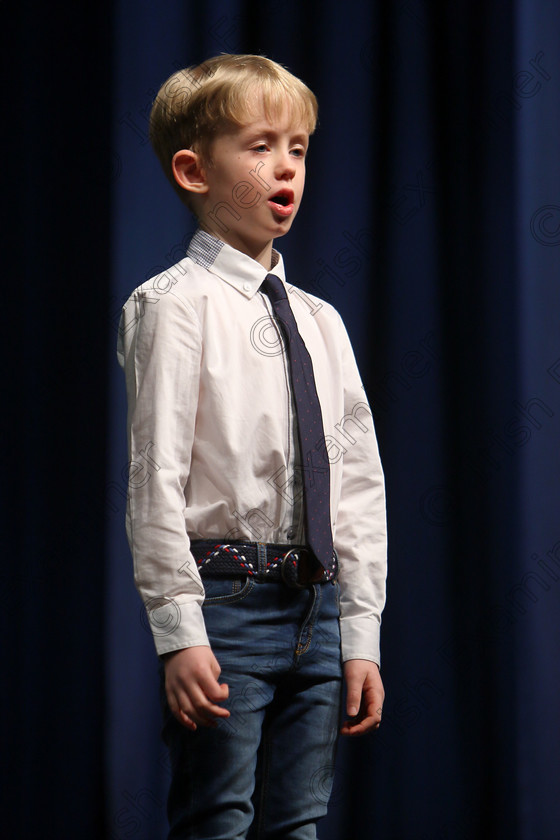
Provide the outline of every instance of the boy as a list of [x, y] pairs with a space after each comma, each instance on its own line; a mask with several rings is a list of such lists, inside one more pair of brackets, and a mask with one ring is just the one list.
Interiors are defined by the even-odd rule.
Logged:
[[[303, 195], [306, 150], [318, 116], [313, 92], [281, 66], [261, 56], [223, 55], [175, 74], [161, 87], [151, 113], [151, 140], [168, 178], [200, 222], [184, 260], [137, 289], [122, 310], [119, 356], [126, 373], [131, 474], [127, 524], [137, 584], [152, 623], [157, 651], [165, 666], [164, 737], [171, 751], [172, 779], [168, 803], [170, 838], [285, 838], [307, 840], [316, 837], [316, 821], [324, 815], [331, 787], [343, 676], [347, 687], [346, 719], [341, 733], [356, 736], [379, 726], [384, 691], [379, 673], [379, 631], [386, 575], [384, 486], [372, 420], [343, 323], [333, 307], [286, 283], [282, 259], [271, 243], [289, 231]], [[138, 456], [150, 467], [143, 473]]]

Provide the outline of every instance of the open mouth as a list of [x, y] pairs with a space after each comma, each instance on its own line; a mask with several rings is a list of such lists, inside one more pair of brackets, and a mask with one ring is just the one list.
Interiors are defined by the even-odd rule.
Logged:
[[272, 205], [274, 210], [282, 215], [290, 215], [293, 209], [294, 196], [292, 190], [282, 190], [277, 193], [268, 199], [268, 203]]

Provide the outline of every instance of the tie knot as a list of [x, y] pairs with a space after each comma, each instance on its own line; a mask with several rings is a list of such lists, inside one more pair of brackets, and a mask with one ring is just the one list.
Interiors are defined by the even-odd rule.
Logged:
[[287, 299], [287, 295], [286, 290], [281, 280], [273, 274], [268, 274], [261, 285], [261, 290], [266, 294], [267, 294], [271, 301], [275, 301], [285, 299]]

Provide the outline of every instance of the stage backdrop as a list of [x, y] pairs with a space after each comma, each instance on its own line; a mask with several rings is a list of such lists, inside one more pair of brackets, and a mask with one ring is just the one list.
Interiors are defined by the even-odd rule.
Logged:
[[115, 356], [119, 310], [134, 287], [182, 258], [195, 226], [162, 174], [148, 142], [148, 114], [158, 87], [172, 71], [220, 52], [258, 52], [284, 63], [312, 87], [320, 102], [320, 126], [310, 145], [306, 194], [293, 231], [280, 242], [290, 281], [334, 303], [347, 323], [374, 414], [387, 482], [390, 570], [382, 636], [382, 671], [387, 693], [382, 726], [375, 736], [340, 744], [332, 807], [318, 834], [324, 840], [557, 839], [560, 834], [559, 761], [560, 613], [560, 343], [559, 322], [560, 214], [560, 7], [545, 0], [440, 3], [408, 2], [145, 2], [96, 5], [88, 21], [32, 3], [21, 5], [11, 49], [12, 151], [6, 166], [22, 221], [12, 242], [14, 258], [6, 289], [19, 339], [7, 393], [21, 401], [4, 448], [13, 490], [7, 510], [22, 566], [8, 564], [1, 615], [16, 658], [5, 712], [9, 800], [18, 806], [12, 835], [153, 840], [165, 837], [164, 800], [170, 772], [160, 736], [157, 661], [148, 622], [136, 594], [124, 528], [128, 465], [124, 381]]

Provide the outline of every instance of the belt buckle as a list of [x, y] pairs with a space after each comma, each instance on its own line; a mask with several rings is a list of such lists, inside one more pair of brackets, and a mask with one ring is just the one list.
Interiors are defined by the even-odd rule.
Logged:
[[[281, 575], [284, 582], [291, 588], [302, 590], [307, 588], [310, 584], [319, 582], [323, 579], [324, 571], [317, 560], [318, 571], [312, 574], [310, 570], [307, 578], [305, 582], [301, 582], [300, 577], [300, 563], [303, 554], [310, 560], [313, 556], [308, 548], [301, 549], [290, 549], [284, 556], [281, 563]], [[295, 561], [292, 555], [299, 555]]]
[[283, 581], [291, 588], [302, 590], [307, 588], [307, 584], [301, 584], [298, 579], [299, 567], [299, 556], [293, 559], [292, 555], [299, 555], [307, 549], [291, 549], [283, 556], [281, 563], [281, 576]]

